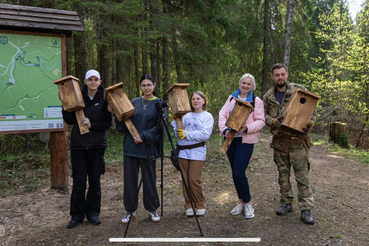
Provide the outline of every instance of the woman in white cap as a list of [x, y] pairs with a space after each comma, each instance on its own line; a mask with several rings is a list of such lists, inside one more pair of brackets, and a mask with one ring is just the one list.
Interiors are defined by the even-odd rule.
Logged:
[[[104, 153], [107, 146], [107, 139], [106, 130], [110, 128], [112, 119], [111, 113], [107, 109], [107, 102], [104, 98], [105, 89], [101, 84], [100, 73], [95, 70], [90, 70], [86, 72], [84, 83], [81, 90], [85, 106], [83, 109], [85, 117], [81, 123], [89, 128], [89, 132], [85, 134], [81, 135], [75, 113], [62, 110], [64, 121], [68, 124], [73, 126], [70, 140], [73, 186], [71, 197], [70, 212], [71, 220], [66, 227], [70, 229], [82, 223], [85, 217], [92, 225], [99, 225], [101, 222], [99, 218], [101, 203], [101, 194], [100, 177], [105, 171]], [[88, 177], [88, 191], [86, 197], [86, 185]]]
[[245, 124], [241, 130], [235, 134], [235, 136], [227, 152], [227, 155], [231, 166], [233, 179], [239, 200], [239, 204], [229, 212], [233, 215], [238, 215], [244, 212], [245, 218], [254, 218], [254, 210], [250, 202], [251, 198], [250, 190], [248, 180], [245, 174], [247, 168], [253, 152], [254, 144], [258, 142], [260, 137], [260, 130], [265, 126], [264, 107], [263, 101], [253, 93], [256, 88], [255, 78], [249, 73], [243, 75], [239, 81], [239, 88], [229, 96], [226, 102], [219, 113], [219, 122], [218, 122], [220, 134], [225, 136], [226, 138], [230, 137], [231, 132], [229, 128], [225, 125], [228, 118], [234, 107], [236, 102], [235, 98], [251, 104], [254, 109], [248, 118]]

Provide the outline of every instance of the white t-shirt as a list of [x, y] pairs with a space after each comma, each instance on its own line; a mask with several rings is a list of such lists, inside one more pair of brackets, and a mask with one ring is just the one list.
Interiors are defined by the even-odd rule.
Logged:
[[[178, 141], [178, 145], [182, 146], [191, 145], [203, 142], [208, 140], [212, 133], [214, 123], [214, 119], [212, 115], [206, 111], [200, 113], [190, 112], [183, 116], [182, 119], [184, 130], [187, 131], [186, 138]], [[196, 160], [205, 161], [206, 157], [206, 146], [190, 149], [180, 150], [179, 154], [179, 158], [191, 160]], [[175, 121], [172, 121], [171, 124], [174, 127], [177, 138], [178, 137], [177, 132], [177, 126]]]

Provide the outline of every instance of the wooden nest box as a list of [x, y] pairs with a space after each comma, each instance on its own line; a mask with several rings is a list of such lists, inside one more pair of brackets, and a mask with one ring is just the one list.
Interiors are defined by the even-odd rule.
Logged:
[[79, 83], [79, 79], [70, 75], [54, 81], [52, 82], [57, 85], [60, 95], [64, 110], [69, 112], [73, 112], [76, 110], [84, 108], [85, 106], [80, 87]]
[[187, 83], [176, 83], [171, 86], [171, 87], [167, 89], [166, 93], [170, 94], [169, 95], [169, 102], [171, 109], [173, 115], [177, 117], [176, 120], [178, 130], [179, 129], [183, 129], [182, 116], [189, 112], [191, 112], [191, 109], [188, 95], [187, 91], [187, 87], [191, 84]]
[[57, 85], [64, 110], [70, 112], [75, 112], [81, 135], [88, 133], [90, 131], [86, 125], [81, 125], [81, 122], [85, 117], [83, 110], [85, 106], [84, 102], [79, 83], [79, 79], [70, 75], [54, 81], [52, 82]]
[[304, 132], [301, 128], [305, 128], [310, 121], [316, 107], [317, 103], [320, 98], [321, 97], [306, 90], [300, 89], [296, 89], [292, 94], [290, 100], [287, 105], [284, 114], [283, 120], [281, 124], [289, 128], [296, 130], [300, 132]]
[[231, 137], [225, 139], [225, 140], [221, 149], [221, 153], [226, 153], [236, 133], [242, 129], [251, 113], [253, 111], [253, 107], [250, 104], [236, 98], [235, 97], [236, 103], [228, 119], [227, 120], [225, 125], [230, 128], [231, 128]]
[[105, 93], [105, 97], [112, 105], [114, 109], [115, 115], [119, 121], [125, 120], [133, 116], [134, 112], [134, 108], [131, 102], [126, 94], [123, 89], [123, 83], [121, 82], [119, 83], [111, 86], [107, 88], [106, 89]]
[[139, 134], [137, 130], [133, 124], [130, 118], [134, 113], [134, 107], [126, 94], [123, 89], [123, 82], [118, 83], [107, 88], [106, 89], [105, 93], [105, 97], [109, 103], [113, 106], [115, 115], [119, 121], [123, 120], [128, 130], [133, 138], [136, 138]]

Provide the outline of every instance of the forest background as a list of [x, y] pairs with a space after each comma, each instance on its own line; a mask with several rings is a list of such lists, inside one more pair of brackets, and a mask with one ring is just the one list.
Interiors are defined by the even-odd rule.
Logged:
[[[204, 91], [208, 99], [209, 111], [217, 118], [218, 112], [229, 94], [237, 88], [239, 79], [245, 72], [255, 75], [257, 85], [256, 93], [260, 98], [272, 84], [270, 77], [270, 68], [274, 63], [283, 62], [289, 66], [289, 81], [304, 85], [311, 91], [321, 96], [318, 107], [320, 117], [314, 132], [321, 133], [328, 132], [329, 123], [335, 121], [347, 123], [349, 142], [358, 149], [369, 149], [369, 131], [368, 127], [369, 115], [369, 0], [364, 0], [357, 17], [353, 20], [349, 13], [347, 0], [252, 0], [248, 1], [236, 0], [106, 0], [98, 1], [80, 0], [20, 0], [16, 1], [0, 0], [0, 3], [15, 4], [77, 11], [84, 27], [85, 32], [75, 32], [67, 41], [67, 73], [83, 79], [85, 71], [92, 68], [100, 71], [105, 88], [119, 82], [124, 82], [124, 88], [130, 99], [140, 95], [139, 80], [142, 75], [147, 73], [152, 74], [157, 82], [157, 95], [167, 101], [166, 89], [173, 83], [190, 83], [189, 94], [196, 90]], [[13, 135], [0, 135], [1, 145], [1, 152], [9, 149]]]

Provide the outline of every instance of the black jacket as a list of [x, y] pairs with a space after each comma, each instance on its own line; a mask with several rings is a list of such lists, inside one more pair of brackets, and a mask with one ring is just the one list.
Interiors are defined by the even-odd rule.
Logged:
[[83, 109], [86, 118], [90, 120], [91, 124], [91, 128], [89, 129], [89, 133], [82, 135], [80, 134], [80, 130], [77, 122], [75, 112], [69, 112], [62, 110], [63, 118], [66, 123], [74, 126], [71, 133], [70, 144], [70, 149], [88, 149], [107, 148], [107, 139], [106, 130], [111, 127], [112, 119], [111, 113], [107, 109], [108, 102], [104, 98], [104, 94], [105, 90], [103, 86], [100, 85], [97, 92], [92, 100], [88, 97], [87, 86], [84, 84], [81, 90], [85, 105]]

